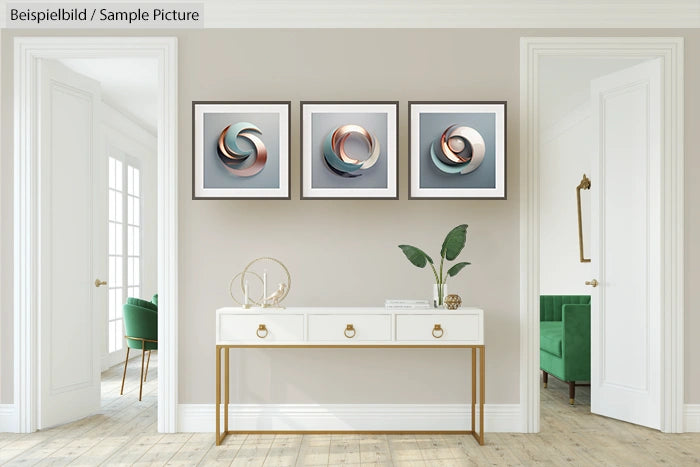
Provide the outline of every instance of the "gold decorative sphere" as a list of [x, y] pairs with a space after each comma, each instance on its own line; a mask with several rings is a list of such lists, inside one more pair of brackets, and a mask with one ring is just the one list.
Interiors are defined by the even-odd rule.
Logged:
[[445, 304], [446, 308], [450, 310], [454, 310], [458, 309], [461, 305], [462, 301], [460, 296], [455, 294], [449, 294], [445, 299]]

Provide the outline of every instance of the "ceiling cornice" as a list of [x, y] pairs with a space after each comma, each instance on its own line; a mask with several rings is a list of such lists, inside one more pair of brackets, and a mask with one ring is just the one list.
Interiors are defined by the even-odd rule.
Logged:
[[205, 26], [212, 28], [700, 28], [700, 0], [588, 0], [424, 0], [420, 1], [398, 0], [300, 0], [294, 1], [272, 0], [205, 1]]

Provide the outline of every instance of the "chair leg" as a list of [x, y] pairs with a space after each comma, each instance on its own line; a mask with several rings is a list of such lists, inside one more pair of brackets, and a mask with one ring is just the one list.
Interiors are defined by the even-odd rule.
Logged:
[[127, 368], [127, 364], [129, 359], [129, 353], [130, 349], [131, 348], [127, 347], [126, 359], [125, 360], [123, 375], [122, 383], [120, 393], [120, 395], [123, 395], [123, 391], [125, 379], [126, 372]]
[[570, 401], [569, 399], [570, 405], [574, 405], [575, 393], [575, 382], [571, 381], [572, 382], [568, 382], [569, 388], [569, 395]]
[[546, 371], [542, 370], [543, 374], [543, 387], [546, 388], [547, 388], [548, 384], [548, 374]]
[[151, 350], [149, 350], [148, 353], [148, 357], [146, 363], [146, 368], [144, 378], [144, 382], [146, 381], [149, 367], [150, 360], [151, 354]]
[[144, 368], [145, 346], [145, 341], [142, 341], [142, 348], [141, 369], [140, 384], [139, 397], [139, 401], [143, 400], [142, 399], [142, 392], [144, 376]]

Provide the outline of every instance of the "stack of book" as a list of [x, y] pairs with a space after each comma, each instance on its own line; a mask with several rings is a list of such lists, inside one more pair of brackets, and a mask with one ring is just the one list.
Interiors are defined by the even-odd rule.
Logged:
[[399, 300], [387, 299], [385, 302], [385, 307], [388, 309], [427, 309], [431, 308], [430, 304], [428, 300]]

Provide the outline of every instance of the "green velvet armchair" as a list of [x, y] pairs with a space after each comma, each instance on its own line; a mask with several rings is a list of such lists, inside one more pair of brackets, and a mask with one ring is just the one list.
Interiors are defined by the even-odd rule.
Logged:
[[[123, 306], [123, 313], [127, 351], [120, 394], [123, 394], [124, 385], [129, 357], [130, 349], [138, 349], [142, 351], [141, 356], [141, 374], [140, 379], [139, 402], [142, 398], [143, 383], [147, 377], [151, 354], [151, 350], [157, 350], [158, 320], [157, 305], [148, 301], [130, 297]], [[147, 350], [148, 352], [148, 360], [145, 366], [145, 374], [144, 371], [144, 358]]]
[[543, 372], [543, 382], [546, 389], [550, 374], [569, 385], [569, 401], [573, 406], [575, 398], [575, 386], [590, 386], [582, 382], [590, 382], [590, 295], [540, 295], [540, 367]]

